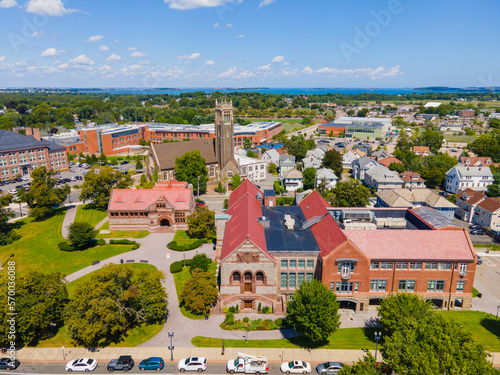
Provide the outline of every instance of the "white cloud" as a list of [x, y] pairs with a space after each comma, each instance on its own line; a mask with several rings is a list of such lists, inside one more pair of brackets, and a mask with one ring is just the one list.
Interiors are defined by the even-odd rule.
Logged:
[[63, 50], [58, 50], [55, 48], [49, 48], [42, 52], [43, 53], [39, 56], [42, 57], [50, 57], [59, 56], [62, 54], [67, 53]]
[[106, 61], [119, 61], [121, 58], [121, 56], [116, 54], [114, 54], [110, 55], [110, 56], [106, 58]]
[[110, 50], [111, 49], [107, 46], [103, 45], [101, 46], [99, 46], [99, 50], [101, 51], [105, 51], [105, 52]]
[[[214, 7], [221, 6], [233, 1], [234, 0], [164, 0], [166, 4], [168, 4], [171, 9], [183, 10], [187, 10], [200, 8], [205, 7]], [[238, 0], [239, 4], [244, 0]]]
[[259, 7], [262, 7], [267, 6], [275, 2], [275, 0], [264, 0], [260, 2]]
[[6, 60], [7, 56], [6, 55], [2, 55], [1, 57], [0, 55], [0, 62], [2, 62]]
[[269, 64], [262, 66], [257, 68], [257, 70], [262, 71], [266, 70], [270, 70], [271, 69], [271, 65]]
[[243, 35], [237, 35], [236, 38], [243, 38], [246, 36], [242, 34]]
[[136, 47], [130, 47], [126, 49], [129, 51], [138, 51], [138, 48]]
[[285, 58], [284, 56], [277, 56], [273, 58], [272, 63], [280, 63], [284, 62]]
[[304, 74], [311, 74], [315, 71], [310, 67], [308, 66], [304, 68], [302, 72]]
[[220, 28], [220, 26], [218, 22], [216, 23], [215, 23], [213, 27], [216, 28]]
[[207, 60], [204, 65], [211, 66], [215, 65], [215, 61], [211, 60]]
[[223, 78], [231, 76], [235, 74], [237, 70], [237, 68], [235, 67], [233, 67], [222, 73], [217, 77], [222, 78]]
[[40, 31], [33, 33], [33, 37], [45, 37], [46, 35], [43, 31]]
[[100, 41], [105, 37], [102, 35], [95, 35], [90, 37], [86, 40], [84, 41], [87, 42], [96, 42]]
[[[335, 76], [342, 75], [347, 76], [353, 78], [357, 78], [365, 76], [369, 77], [373, 80], [388, 77], [393, 77], [404, 73], [400, 69], [399, 65], [390, 68], [378, 67], [374, 69], [365, 67], [364, 68], [348, 69], [342, 69], [325, 67], [317, 70], [314, 72], [320, 74], [325, 74], [331, 76]], [[303, 71], [303, 73], [310, 74], [312, 73], [307, 66]]]
[[95, 64], [93, 60], [89, 57], [85, 55], [80, 55], [74, 59], [70, 60], [70, 63], [77, 65], [93, 65]]
[[52, 16], [62, 16], [70, 13], [77, 12], [80, 10], [74, 9], [66, 9], [62, 1], [60, 0], [29, 0], [26, 9], [27, 12], [41, 15]]
[[231, 23], [227, 23], [226, 26], [228, 28], [233, 28], [233, 25]]
[[139, 52], [137, 51], [132, 53], [131, 52], [130, 57], [137, 58], [145, 57], [147, 54], [143, 52]]
[[201, 55], [201, 53], [194, 53], [190, 55], [186, 55], [178, 56], [176, 57], [180, 60], [194, 60], [198, 59]]
[[0, 8], [8, 8], [13, 7], [17, 5], [17, 1], [15, 0], [0, 0]]

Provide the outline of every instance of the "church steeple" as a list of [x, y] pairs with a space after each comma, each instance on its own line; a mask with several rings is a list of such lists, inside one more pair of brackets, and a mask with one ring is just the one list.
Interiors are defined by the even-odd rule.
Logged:
[[222, 170], [230, 160], [232, 160], [234, 153], [234, 122], [232, 101], [227, 102], [227, 100], [221, 101], [216, 100], [215, 117], [215, 146], [216, 158], [219, 164], [219, 168]]

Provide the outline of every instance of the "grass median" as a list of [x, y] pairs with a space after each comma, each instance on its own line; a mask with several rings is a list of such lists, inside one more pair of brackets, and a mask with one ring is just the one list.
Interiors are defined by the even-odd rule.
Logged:
[[[98, 233], [96, 237], [106, 239], [121, 239], [125, 238], [129, 239], [130, 238], [139, 239], [148, 236], [151, 232], [144, 230], [116, 230], [109, 233]], [[99, 228], [98, 231], [109, 230], [109, 221]]]

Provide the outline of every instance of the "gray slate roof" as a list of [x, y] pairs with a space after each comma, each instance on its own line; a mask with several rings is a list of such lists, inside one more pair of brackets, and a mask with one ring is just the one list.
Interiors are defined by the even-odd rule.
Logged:
[[64, 151], [65, 147], [61, 146], [49, 141], [43, 140], [39, 141], [32, 136], [27, 136], [16, 133], [12, 131], [6, 130], [0, 130], [0, 152], [6, 152], [16, 150], [20, 150], [33, 148], [38, 147], [48, 147], [50, 151]]

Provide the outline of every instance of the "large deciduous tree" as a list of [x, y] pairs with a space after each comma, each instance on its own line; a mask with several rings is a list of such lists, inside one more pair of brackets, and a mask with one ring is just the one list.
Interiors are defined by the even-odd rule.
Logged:
[[370, 191], [367, 187], [363, 186], [361, 182], [357, 180], [349, 180], [347, 181], [339, 181], [333, 189], [324, 192], [324, 197], [335, 207], [365, 207], [369, 202]]
[[215, 277], [209, 272], [205, 272], [199, 269], [195, 269], [192, 273], [191, 278], [185, 283], [181, 293], [181, 302], [187, 310], [196, 315], [205, 314], [209, 312], [212, 305], [216, 302], [218, 294], [218, 290]]
[[326, 342], [329, 336], [338, 329], [340, 325], [338, 312], [339, 306], [336, 295], [318, 280], [312, 280], [301, 284], [299, 289], [294, 293], [293, 298], [287, 305], [288, 318], [295, 329], [311, 341], [317, 344]]
[[[63, 312], [68, 296], [65, 283], [61, 274], [54, 273], [28, 272], [16, 275], [15, 281], [10, 280], [8, 275], [1, 276], [0, 281], [2, 286], [0, 294], [0, 341], [2, 346], [10, 346], [10, 341], [16, 341], [16, 346], [29, 345], [35, 345], [41, 340], [49, 338], [53, 332], [53, 326], [61, 326], [63, 322]], [[12, 312], [15, 312], [16, 336], [14, 340], [8, 338], [9, 330], [9, 319], [13, 317]], [[9, 290], [15, 290], [15, 300], [9, 299]], [[10, 285], [15, 285], [14, 289], [7, 287]], [[13, 261], [6, 266], [11, 267]]]
[[197, 207], [196, 211], [189, 215], [186, 220], [189, 227], [188, 232], [189, 236], [193, 238], [215, 238], [216, 234], [215, 221], [215, 213], [207, 208], [206, 206], [200, 206], [202, 207]]
[[232, 187], [232, 190], [235, 190], [242, 182], [241, 178], [239, 174], [234, 174], [232, 177], [231, 183]]
[[332, 169], [336, 176], [338, 177], [339, 181], [342, 179], [342, 170], [343, 170], [342, 166], [343, 158], [342, 154], [338, 151], [334, 149], [331, 149], [325, 153], [322, 163], [323, 167], [327, 168]]
[[99, 209], [106, 210], [108, 205], [111, 192], [113, 188], [122, 189], [131, 188], [133, 181], [129, 173], [125, 175], [118, 171], [116, 171], [110, 167], [105, 167], [98, 170], [98, 173], [92, 170], [87, 173], [82, 187], [82, 191], [80, 197], [82, 201], [91, 203], [95, 208]]
[[313, 189], [315, 185], [316, 172], [316, 168], [311, 167], [304, 169], [303, 176], [303, 183], [304, 189]]
[[437, 153], [441, 147], [444, 138], [443, 134], [439, 131], [432, 128], [427, 128], [416, 140], [419, 145], [428, 147], [432, 153]]
[[73, 222], [69, 227], [69, 234], [68, 238], [72, 245], [77, 249], [83, 249], [87, 247], [91, 244], [95, 237], [98, 232], [92, 227], [90, 223], [86, 222]]
[[72, 189], [67, 185], [61, 188], [56, 188], [57, 181], [55, 177], [55, 172], [44, 167], [36, 168], [32, 173], [32, 177], [33, 179], [30, 187], [30, 191], [22, 194], [20, 198], [27, 203], [30, 209], [30, 215], [36, 219], [42, 219], [50, 215], [54, 206], [62, 204], [70, 193]]
[[176, 158], [175, 165], [176, 179], [180, 181], [186, 181], [196, 189], [198, 188], [198, 176], [199, 178], [199, 191], [205, 191], [206, 189], [208, 178], [208, 173], [205, 160], [201, 155], [199, 150], [194, 150], [186, 153], [180, 157]]
[[151, 324], [163, 322], [167, 311], [167, 295], [161, 283], [165, 276], [160, 272], [152, 272], [144, 270], [134, 271], [127, 266], [111, 264], [104, 267], [86, 282], [80, 284], [76, 287], [73, 300], [67, 305], [66, 313], [69, 332], [74, 342], [80, 345], [93, 347], [106, 345], [113, 342], [119, 342], [120, 338], [130, 329], [141, 324]]

